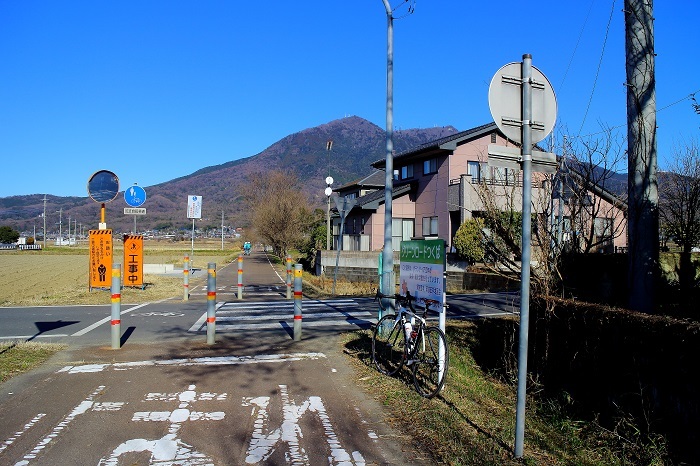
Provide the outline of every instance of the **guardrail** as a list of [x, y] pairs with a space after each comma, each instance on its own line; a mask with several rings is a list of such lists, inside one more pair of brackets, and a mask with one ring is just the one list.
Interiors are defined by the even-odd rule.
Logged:
[[0, 244], [0, 250], [41, 250], [43, 246], [40, 244], [19, 244], [21, 245], [13, 244]]

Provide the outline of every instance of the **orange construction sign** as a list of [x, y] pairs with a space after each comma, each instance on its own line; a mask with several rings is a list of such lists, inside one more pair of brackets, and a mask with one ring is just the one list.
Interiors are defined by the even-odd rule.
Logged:
[[123, 278], [124, 286], [136, 286], [143, 287], [143, 235], [131, 235], [125, 234], [123, 238], [124, 250], [124, 276]]
[[101, 230], [89, 230], [89, 288], [111, 288], [111, 272], [113, 261], [113, 241], [111, 228]]

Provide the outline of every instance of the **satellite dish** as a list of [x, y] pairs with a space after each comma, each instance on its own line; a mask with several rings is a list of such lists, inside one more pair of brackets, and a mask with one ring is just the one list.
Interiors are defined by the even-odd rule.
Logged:
[[327, 184], [328, 185], [332, 185], [334, 181], [334, 179], [330, 176], [328, 176], [325, 180]]

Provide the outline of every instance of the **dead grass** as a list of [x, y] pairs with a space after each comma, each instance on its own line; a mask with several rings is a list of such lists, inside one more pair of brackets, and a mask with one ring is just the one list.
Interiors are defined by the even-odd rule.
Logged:
[[[0, 253], [0, 306], [28, 306], [74, 304], [101, 304], [108, 303], [110, 298], [108, 290], [89, 290], [88, 271], [89, 252], [86, 247], [59, 248], [53, 247], [43, 251], [21, 251]], [[122, 293], [122, 300], [126, 305], [153, 301], [182, 296], [182, 276], [151, 275], [144, 275], [146, 286], [144, 290], [137, 288], [123, 288]], [[178, 268], [182, 268], [185, 255], [191, 255], [191, 250], [180, 242], [176, 245], [166, 243], [157, 247], [150, 247], [146, 243], [144, 254], [144, 263], [173, 264]], [[223, 250], [211, 249], [195, 249], [192, 259], [192, 267], [205, 269], [209, 262], [224, 264], [230, 262], [238, 255], [239, 250]], [[115, 262], [121, 261], [123, 250], [118, 245], [114, 251]], [[196, 284], [196, 278], [191, 283]]]
[[0, 344], [0, 383], [4, 382], [10, 378], [29, 371], [40, 365], [55, 353], [65, 348], [66, 345], [31, 342], [5, 342]]
[[546, 466], [563, 465], [615, 465], [632, 464], [614, 453], [598, 435], [583, 434], [575, 422], [549, 418], [541, 415], [533, 399], [528, 402], [524, 458], [520, 460], [513, 457], [516, 394], [514, 386], [506, 384], [483, 372], [472, 356], [470, 347], [453, 343], [469, 341], [471, 322], [448, 323], [447, 333], [450, 350], [450, 363], [445, 387], [442, 393], [431, 400], [420, 397], [413, 388], [410, 374], [405, 368], [395, 377], [384, 376], [376, 370], [371, 360], [371, 332], [360, 331], [344, 335], [344, 350], [356, 370], [356, 382], [386, 408], [388, 422], [410, 438], [416, 448], [429, 453], [437, 464], [460, 465], [531, 465]]

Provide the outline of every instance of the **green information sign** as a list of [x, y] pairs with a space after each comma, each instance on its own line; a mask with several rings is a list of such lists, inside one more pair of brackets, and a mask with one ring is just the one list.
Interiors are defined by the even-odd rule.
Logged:
[[424, 305], [424, 300], [428, 299], [436, 301], [444, 305], [444, 295], [445, 249], [445, 241], [439, 240], [414, 240], [401, 242], [400, 257], [400, 274], [401, 294], [405, 295], [407, 291], [415, 297], [417, 302]]

